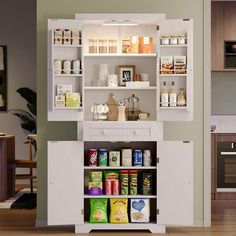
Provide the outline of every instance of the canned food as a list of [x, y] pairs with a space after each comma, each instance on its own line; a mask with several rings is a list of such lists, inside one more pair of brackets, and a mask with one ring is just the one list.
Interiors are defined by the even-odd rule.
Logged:
[[57, 74], [61, 74], [62, 72], [62, 61], [59, 59], [58, 59], [54, 61], [54, 73]]
[[97, 164], [97, 155], [98, 153], [96, 149], [89, 149], [88, 152], [88, 165], [91, 166], [97, 166], [98, 162]]
[[98, 154], [98, 160], [99, 166], [107, 166], [107, 150], [105, 149], [99, 149]]
[[120, 166], [120, 151], [110, 151], [109, 154], [109, 166]]
[[112, 183], [112, 194], [115, 195], [119, 195], [119, 180], [113, 180]]
[[127, 149], [122, 149], [122, 166], [132, 166], [132, 149], [131, 149], [125, 148]]
[[71, 72], [71, 61], [69, 60], [64, 60], [63, 63], [63, 73], [66, 74], [70, 74]]
[[111, 195], [112, 193], [112, 181], [108, 179], [107, 179], [105, 183], [105, 194], [107, 195]]
[[137, 170], [130, 170], [129, 174], [130, 172], [130, 195], [137, 195], [137, 191], [138, 192], [137, 190], [138, 188], [137, 186], [138, 182], [137, 177], [138, 179], [138, 174]]
[[73, 74], [79, 74], [80, 72], [80, 60], [73, 60], [72, 63], [72, 70]]
[[121, 195], [128, 195], [129, 191], [129, 174], [128, 170], [122, 170], [120, 171], [121, 177]]
[[133, 156], [133, 162], [134, 166], [142, 166], [142, 157], [143, 159], [142, 151], [137, 149], [135, 151], [134, 149]]
[[143, 155], [143, 165], [146, 166], [151, 166], [151, 151], [149, 150], [144, 150]]

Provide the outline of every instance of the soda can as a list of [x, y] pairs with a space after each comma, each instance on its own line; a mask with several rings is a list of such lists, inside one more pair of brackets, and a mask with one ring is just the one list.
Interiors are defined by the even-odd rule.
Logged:
[[143, 155], [143, 165], [146, 166], [151, 166], [151, 151], [149, 150], [144, 150]]
[[79, 74], [80, 72], [80, 60], [73, 60], [72, 63], [72, 70], [73, 74]]
[[119, 195], [119, 180], [113, 180], [112, 183], [112, 194], [115, 195]]
[[142, 166], [142, 160], [143, 158], [142, 151], [137, 149], [135, 151], [134, 149], [133, 156], [133, 162], [134, 166]]
[[107, 181], [106, 179], [105, 186], [105, 194], [107, 195], [111, 195], [112, 193], [112, 181], [108, 179]]
[[107, 154], [107, 150], [105, 149], [99, 149], [98, 154], [98, 160], [99, 166], [107, 166], [108, 159]]
[[98, 162], [97, 157], [98, 154], [97, 149], [89, 149], [88, 152], [88, 165], [91, 166], [97, 166]]

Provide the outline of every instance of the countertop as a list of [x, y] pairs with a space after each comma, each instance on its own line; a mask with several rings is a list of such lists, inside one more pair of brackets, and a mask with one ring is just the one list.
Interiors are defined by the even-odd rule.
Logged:
[[220, 116], [211, 116], [211, 125], [215, 125], [216, 127], [216, 129], [211, 133], [236, 133], [236, 116], [228, 115], [230, 116], [222, 116], [218, 115]]

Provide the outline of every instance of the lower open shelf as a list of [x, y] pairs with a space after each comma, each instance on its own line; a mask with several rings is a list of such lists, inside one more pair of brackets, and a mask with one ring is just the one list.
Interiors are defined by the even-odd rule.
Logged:
[[155, 195], [85, 195], [84, 198], [139, 198], [137, 199], [142, 198], [149, 198], [149, 199], [153, 198], [157, 198], [157, 196]]

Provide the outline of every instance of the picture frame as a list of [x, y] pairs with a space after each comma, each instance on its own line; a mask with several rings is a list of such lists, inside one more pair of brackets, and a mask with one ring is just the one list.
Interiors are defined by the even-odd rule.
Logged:
[[135, 65], [118, 65], [117, 68], [117, 72], [119, 80], [119, 85], [121, 86], [125, 86], [127, 81], [128, 82], [133, 81], [135, 73]]

